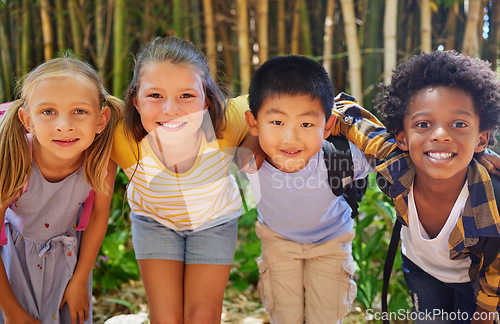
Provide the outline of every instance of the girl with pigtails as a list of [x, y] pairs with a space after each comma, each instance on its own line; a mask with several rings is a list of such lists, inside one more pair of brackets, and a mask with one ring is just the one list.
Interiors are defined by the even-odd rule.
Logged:
[[122, 101], [108, 94], [102, 84], [99, 76], [91, 66], [77, 59], [64, 57], [51, 60], [41, 64], [25, 77], [20, 90], [20, 99], [12, 103], [0, 120], [0, 210], [0, 222], [2, 229], [0, 233], [0, 323], [76, 323], [91, 322], [91, 271], [106, 231], [116, 168], [113, 162], [108, 163], [115, 127], [122, 114]]

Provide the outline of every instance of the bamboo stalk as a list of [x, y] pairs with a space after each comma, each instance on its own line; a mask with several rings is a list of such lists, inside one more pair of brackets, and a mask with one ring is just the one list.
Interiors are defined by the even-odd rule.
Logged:
[[44, 54], [45, 60], [50, 60], [53, 56], [53, 44], [52, 27], [49, 14], [50, 9], [50, 5], [49, 0], [40, 0], [40, 12], [41, 16], [42, 28], [44, 48]]
[[212, 77], [216, 80], [217, 78], [217, 66], [216, 62], [217, 58], [216, 46], [215, 31], [214, 15], [213, 8], [211, 0], [203, 0], [203, 4], [204, 14], [203, 14], [205, 26], [206, 38], [206, 55], [208, 59], [210, 69]]
[[361, 57], [358, 39], [355, 15], [353, 0], [341, 0], [341, 7], [344, 24], [344, 29], [348, 52], [349, 80], [351, 93], [357, 98], [362, 106], [363, 93], [361, 71]]
[[269, 23], [269, 0], [257, 0], [256, 10], [257, 12], [257, 27], [258, 35], [259, 53], [258, 51], [260, 65], [261, 64], [268, 60], [269, 54], [269, 39], [268, 35]]
[[392, 72], [396, 67], [397, 63], [397, 12], [398, 0], [386, 0], [386, 3], [384, 17], [384, 83], [389, 84], [391, 80]]
[[238, 20], [237, 24], [238, 36], [239, 61], [240, 69], [240, 82], [241, 80], [240, 89], [240, 93], [248, 93], [248, 89], [250, 84], [251, 72], [250, 49], [250, 45], [248, 25], [248, 7], [247, 0], [237, 0], [237, 12]]
[[323, 66], [327, 72], [332, 79], [332, 65], [333, 57], [332, 59], [333, 49], [333, 40], [334, 24], [334, 20], [335, 0], [328, 0], [327, 2], [325, 22], [324, 25], [324, 34], [323, 43], [324, 41], [323, 50]]
[[113, 78], [113, 94], [119, 97], [123, 95], [124, 86], [124, 53], [125, 37], [124, 33], [125, 29], [125, 0], [115, 0], [113, 33], [114, 37], [113, 56], [113, 65], [114, 69]]
[[82, 48], [82, 32], [77, 13], [77, 5], [76, 0], [68, 0], [68, 8], [70, 20], [72, 38], [73, 40], [73, 49], [76, 55], [80, 55], [83, 53]]
[[285, 20], [285, 0], [277, 0], [277, 30], [278, 36], [277, 34], [278, 44], [278, 54], [283, 56], [286, 52], [286, 40], [285, 25], [286, 27]]
[[432, 49], [432, 43], [431, 34], [432, 30], [431, 23], [431, 13], [430, 0], [421, 0], [421, 26], [420, 30], [421, 38], [421, 47], [422, 51], [429, 53]]

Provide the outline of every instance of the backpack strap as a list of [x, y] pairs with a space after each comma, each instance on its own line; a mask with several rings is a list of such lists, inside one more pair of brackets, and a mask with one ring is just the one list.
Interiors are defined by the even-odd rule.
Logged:
[[82, 214], [80, 218], [80, 220], [77, 227], [76, 228], [77, 231], [84, 231], [86, 228], [88, 224], [93, 205], [95, 194], [94, 190], [90, 190], [88, 197], [85, 200], [83, 206]]
[[[385, 259], [383, 273], [383, 278], [382, 297], [381, 295], [382, 303], [382, 312], [388, 315], [388, 306], [387, 299], [389, 282], [395, 258], [398, 248], [400, 240], [400, 234], [402, 226], [401, 221], [397, 218], [395, 222], [387, 254]], [[388, 320], [384, 318], [383, 323], [385, 324], [389, 324]]]
[[328, 182], [333, 193], [338, 197], [343, 196], [351, 208], [352, 212], [351, 217], [355, 218], [358, 214], [358, 202], [356, 188], [353, 182], [354, 174], [352, 157], [350, 147], [347, 139], [339, 136], [329, 136], [327, 140], [323, 140], [322, 146], [324, 153], [325, 162], [328, 172]]

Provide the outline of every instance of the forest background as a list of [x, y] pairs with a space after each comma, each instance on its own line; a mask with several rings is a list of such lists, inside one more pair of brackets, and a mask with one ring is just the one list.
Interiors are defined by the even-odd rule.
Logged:
[[[131, 77], [134, 57], [144, 45], [156, 36], [174, 35], [191, 41], [206, 53], [215, 79], [230, 90], [233, 96], [247, 93], [252, 74], [261, 63], [274, 56], [286, 54], [306, 55], [322, 63], [331, 76], [336, 92], [344, 91], [356, 97], [363, 106], [372, 111], [372, 101], [378, 90], [378, 84], [389, 81], [393, 68], [417, 53], [452, 49], [490, 61], [493, 69], [497, 70], [500, 52], [500, 1], [468, 0], [145, 0], [0, 0], [0, 103], [16, 99], [16, 83], [35, 66], [48, 59], [69, 53], [89, 62], [97, 69], [107, 87], [115, 96], [122, 97]], [[128, 178], [120, 171], [116, 183], [108, 231], [94, 270], [94, 294], [97, 298], [95, 322], [101, 322], [115, 313], [134, 313], [144, 309], [144, 303], [138, 303], [139, 297], [123, 291], [140, 285], [139, 273], [130, 240], [130, 226], [127, 207], [122, 201]], [[391, 203], [370, 180], [370, 187], [361, 206], [361, 216], [356, 219], [356, 238], [353, 244], [353, 253], [357, 266], [358, 293], [354, 312], [361, 314], [367, 310], [380, 308], [381, 271], [395, 214]], [[241, 312], [255, 311], [264, 313], [256, 298], [255, 287], [259, 275], [255, 260], [260, 253], [260, 243], [252, 230], [257, 214], [250, 194], [246, 193], [245, 213], [240, 220], [240, 237], [226, 297], [225, 308], [236, 307]], [[399, 265], [401, 261], [398, 256], [390, 287], [390, 310], [409, 309], [411, 305]], [[242, 191], [247, 191], [246, 183], [242, 179]]]

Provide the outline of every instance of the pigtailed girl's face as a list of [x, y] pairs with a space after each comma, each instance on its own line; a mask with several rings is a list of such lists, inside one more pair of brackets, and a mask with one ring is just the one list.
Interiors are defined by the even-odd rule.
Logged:
[[157, 137], [165, 144], [174, 145], [193, 141], [201, 136], [201, 127], [204, 115], [207, 111], [208, 105], [201, 76], [193, 66], [188, 64], [173, 64], [166, 61], [145, 64], [142, 68], [139, 76], [137, 93], [133, 100], [134, 105], [141, 117], [141, 121], [144, 128], [148, 133]]
[[33, 88], [27, 99], [25, 106], [20, 109], [19, 116], [26, 128], [34, 137], [33, 148], [40, 159], [37, 163], [44, 161], [75, 163], [83, 159], [83, 153], [93, 142], [97, 134], [103, 131], [109, 118], [110, 113], [108, 107], [103, 108], [98, 91], [92, 83], [82, 78], [73, 78], [55, 77], [40, 81]]

